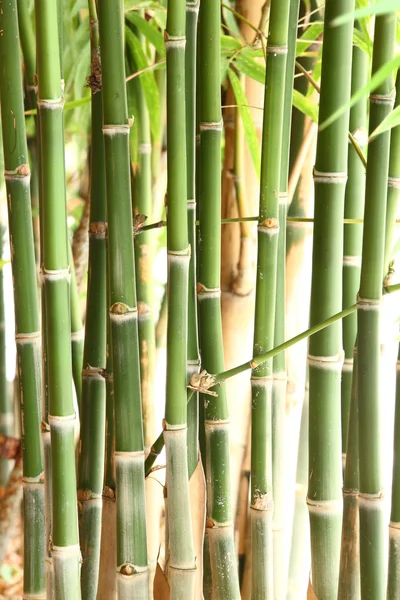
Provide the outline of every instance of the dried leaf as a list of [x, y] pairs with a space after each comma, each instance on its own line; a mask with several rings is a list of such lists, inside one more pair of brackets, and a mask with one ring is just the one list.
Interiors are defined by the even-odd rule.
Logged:
[[203, 572], [203, 546], [205, 526], [206, 508], [206, 490], [204, 473], [201, 460], [199, 460], [197, 466], [192, 475], [189, 484], [190, 501], [191, 509], [192, 527], [194, 547], [196, 558], [196, 564], [197, 570], [196, 579], [195, 600], [202, 600], [203, 596], [202, 590]]
[[309, 582], [307, 594], [307, 600], [318, 600], [316, 596], [311, 583], [311, 579], [309, 579]]
[[154, 581], [154, 600], [170, 600], [170, 589], [169, 584], [165, 575], [159, 563], [157, 563], [156, 571]]

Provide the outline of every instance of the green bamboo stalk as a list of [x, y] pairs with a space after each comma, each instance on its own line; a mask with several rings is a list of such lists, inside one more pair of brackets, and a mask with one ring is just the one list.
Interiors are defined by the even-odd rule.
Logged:
[[44, 488], [43, 483], [43, 461], [40, 438], [41, 353], [39, 313], [37, 297], [35, 262], [30, 192], [30, 172], [26, 139], [19, 42], [18, 20], [16, 0], [12, 0], [2, 7], [0, 18], [0, 60], [2, 67], [2, 75], [0, 79], [1, 113], [3, 133], [4, 165], [8, 204], [8, 212], [14, 291], [16, 343], [17, 347], [18, 383], [20, 395], [21, 429], [23, 440], [24, 558], [24, 594], [34, 597], [43, 597], [45, 590]]
[[[258, 247], [255, 318], [254, 327], [254, 355], [261, 354], [274, 346], [274, 333], [282, 336], [282, 328], [275, 333], [275, 316], [277, 281], [279, 225], [279, 197], [275, 190], [280, 190], [282, 141], [283, 135], [284, 111], [290, 1], [279, 2], [271, 1], [267, 54], [267, 71], [265, 89], [260, 191], [260, 212], [258, 226]], [[273, 365], [271, 360], [253, 371], [251, 380], [252, 394], [251, 484], [250, 506], [252, 541], [252, 600], [274, 598], [273, 576], [276, 566], [273, 559], [273, 515], [274, 505], [272, 493], [273, 479], [270, 474], [272, 469], [272, 401]], [[274, 421], [277, 428], [282, 424], [276, 412]], [[279, 291], [284, 294], [283, 281], [281, 277]], [[279, 520], [281, 509], [278, 505], [276, 524]], [[279, 389], [279, 399], [283, 399], [283, 390]], [[278, 365], [280, 370], [286, 366], [283, 359], [283, 364]], [[284, 327], [283, 314], [279, 325]], [[281, 245], [281, 254], [286, 246]], [[281, 541], [276, 538], [276, 546]], [[283, 577], [278, 577], [281, 584]], [[286, 206], [283, 210], [286, 216]]]
[[[14, 430], [14, 421], [13, 400], [12, 396], [9, 392], [8, 384], [6, 376], [6, 329], [5, 316], [4, 293], [4, 273], [2, 267], [0, 270], [0, 434], [9, 436], [13, 434]], [[9, 459], [3, 458], [0, 461], [0, 487], [5, 490], [12, 466]], [[3, 259], [3, 254], [5, 227], [0, 223], [0, 259]], [[1, 182], [0, 187], [1, 192], [2, 185]]]
[[[285, 554], [285, 514], [284, 503], [286, 474], [285, 463], [285, 449], [286, 445], [285, 432], [287, 376], [286, 367], [286, 356], [284, 352], [273, 358], [272, 411], [272, 478], [273, 500], [274, 505], [273, 514], [273, 565], [274, 573], [273, 580], [275, 600], [286, 597], [287, 576]], [[287, 55], [284, 96], [282, 135], [282, 157], [280, 166], [279, 189], [279, 210], [278, 214], [279, 228], [277, 255], [276, 295], [274, 333], [274, 345], [278, 345], [285, 340], [286, 274], [286, 222], [288, 206], [288, 175], [294, 68], [297, 32], [297, 25], [299, 13], [299, 0], [291, 0], [289, 11], [287, 45], [288, 51]]]
[[[200, 365], [196, 285], [196, 170], [195, 166], [196, 160], [196, 77], [197, 55], [197, 30], [199, 6], [199, 0], [186, 0], [186, 38], [185, 61], [186, 109], [186, 144], [187, 166], [187, 212], [189, 241], [191, 252], [189, 268], [188, 294], [188, 335], [187, 358], [187, 381], [189, 382], [193, 374], [199, 371]], [[188, 470], [190, 478], [196, 467], [198, 459], [198, 422], [199, 418], [198, 409], [199, 396], [196, 392], [188, 404], [187, 413], [188, 431], [187, 435], [188, 455]]]
[[[387, 600], [394, 600], [400, 595], [399, 565], [400, 553], [400, 501], [400, 460], [399, 448], [400, 416], [400, 353], [398, 354], [396, 369], [396, 391], [395, 414], [392, 494], [392, 499], [389, 529], [389, 560], [388, 577]], [[400, 174], [398, 166], [400, 147], [400, 126], [391, 129], [389, 171], [387, 205], [384, 264], [384, 277], [389, 267], [391, 257], [394, 229], [393, 225], [398, 207], [400, 186]], [[396, 80], [396, 98], [395, 105], [398, 106], [400, 102], [400, 76], [398, 72]]]
[[353, 369], [351, 396], [349, 411], [349, 417], [345, 469], [343, 487], [343, 516], [338, 597], [342, 600], [360, 600], [359, 538], [359, 509], [358, 505], [359, 489], [359, 453], [357, 383], [357, 345], [353, 352]]
[[[155, 435], [154, 377], [155, 376], [156, 350], [154, 312], [154, 295], [152, 269], [154, 255], [151, 232], [147, 231], [134, 238], [135, 246], [136, 283], [138, 303], [138, 322], [140, 357], [141, 389], [142, 396], [144, 431], [144, 443], [146, 454]], [[152, 189], [151, 156], [152, 151], [149, 116], [143, 89], [139, 79], [135, 83], [137, 107], [137, 119], [139, 131], [138, 164], [133, 176], [133, 214], [151, 215], [153, 206]], [[143, 36], [135, 29], [134, 33], [142, 44], [144, 43]]]
[[71, 344], [72, 366], [72, 374], [79, 410], [81, 410], [82, 390], [82, 372], [84, 345], [84, 333], [82, 321], [79, 295], [71, 246], [69, 242], [68, 249], [68, 256], [70, 267], [70, 300], [71, 322]]
[[[381, 426], [380, 329], [380, 308], [382, 296], [382, 274], [384, 270], [384, 260], [386, 200], [388, 177], [390, 132], [386, 132], [372, 139], [368, 146], [368, 159], [366, 175], [366, 188], [360, 289], [357, 301], [358, 333], [358, 370], [359, 452], [360, 492], [359, 498], [361, 599], [382, 600], [386, 597], [385, 540], [385, 516], [384, 512]], [[393, 57], [396, 26], [396, 12], [376, 17], [375, 26], [372, 74], [384, 64]], [[389, 76], [370, 96], [370, 114], [369, 131], [373, 132], [393, 107], [393, 77]]]
[[188, 315], [188, 297], [190, 250], [188, 239], [186, 160], [185, 77], [186, 11], [185, 0], [171, 0], [168, 7], [165, 41], [167, 54], [167, 119], [168, 219], [167, 238], [168, 260], [168, 305], [166, 402], [164, 435], [167, 463], [166, 477], [168, 500], [168, 526], [170, 553], [168, 573], [172, 598], [194, 598], [196, 577], [196, 569], [193, 543], [189, 497], [187, 450], [187, 411], [186, 378]]
[[107, 305], [106, 292], [106, 194], [104, 148], [102, 132], [102, 104], [99, 36], [96, 6], [94, 0], [89, 0], [91, 52], [91, 74], [87, 81], [92, 90], [91, 107], [92, 111], [91, 118], [90, 194], [89, 251], [86, 320], [82, 378], [82, 393], [81, 414], [78, 499], [81, 511], [80, 524], [80, 543], [82, 550], [81, 591], [83, 600], [95, 600], [97, 595], [100, 559], [100, 549], [102, 514], [102, 500], [105, 442], [105, 429], [106, 389], [103, 371], [106, 365], [106, 309]]
[[[351, 305], [356, 297], [359, 287], [361, 264], [362, 234], [362, 224], [354, 225], [344, 224], [343, 288], [342, 305], [344, 309]], [[342, 371], [341, 396], [342, 447], [343, 461], [343, 469], [345, 469], [345, 462], [353, 372], [353, 352], [357, 329], [357, 315], [353, 314], [342, 321], [344, 360]], [[349, 143], [348, 160], [348, 177], [345, 195], [345, 218], [358, 219], [363, 217], [365, 189], [365, 170], [353, 146]], [[364, 154], [365, 153], [367, 132], [367, 105], [366, 100], [362, 99], [350, 110], [350, 131], [357, 140]], [[365, 85], [367, 80], [369, 63], [367, 55], [354, 44], [353, 49], [351, 94], [354, 94]]]
[[[400, 144], [400, 127], [398, 126], [391, 129], [390, 146], [389, 173], [388, 183], [387, 202], [385, 243], [384, 264], [384, 278], [388, 274], [392, 257], [393, 241], [397, 213], [400, 197], [400, 170], [399, 166]], [[395, 108], [400, 105], [400, 74], [398, 73], [396, 79], [396, 93]]]
[[148, 575], [145, 508], [143, 432], [140, 381], [140, 366], [138, 336], [138, 314], [136, 298], [130, 172], [129, 145], [129, 128], [125, 79], [123, 2], [110, 3], [106, 0], [98, 0], [103, 92], [103, 130], [105, 149], [108, 228], [108, 240], [110, 291], [110, 315], [112, 343], [115, 420], [115, 458], [117, 492], [117, 587], [119, 600], [130, 598], [148, 599]]
[[[343, 362], [341, 332], [341, 324], [337, 323], [310, 339], [308, 362], [310, 375], [309, 382], [310, 423], [309, 428], [309, 484], [307, 501], [310, 517], [313, 588], [317, 597], [332, 600], [337, 598], [339, 569], [342, 508], [342, 497], [340, 394], [341, 371]], [[345, 190], [347, 175], [348, 131], [349, 113], [347, 111], [329, 127], [319, 132], [317, 142], [317, 153], [314, 171], [315, 201], [310, 322], [313, 324], [336, 312], [341, 307], [342, 299], [343, 226]], [[332, 28], [332, 19], [355, 9], [352, 0], [328, 1], [325, 5], [325, 14], [319, 118], [321, 122], [350, 99], [353, 22]]]
[[[107, 314], [106, 355], [106, 367], [104, 376], [106, 384], [106, 418], [105, 441], [105, 460], [102, 517], [100, 565], [97, 600], [116, 600], [117, 596], [116, 583], [116, 561], [117, 557], [116, 548], [116, 484], [114, 452], [115, 448], [115, 417], [113, 383], [113, 368], [111, 334], [111, 330], [109, 314]], [[107, 275], [107, 293], [108, 305], [110, 304], [109, 287], [109, 254], [107, 251], [107, 263], [106, 267]], [[107, 245], [107, 233], [106, 235], [106, 247]]]
[[68, 239], [67, 234], [65, 192], [60, 194], [60, 187], [65, 190], [64, 144], [63, 121], [63, 101], [60, 69], [57, 18], [57, 6], [49, 0], [35, 0], [35, 15], [37, 35], [38, 87], [38, 109], [40, 120], [41, 152], [41, 207], [43, 223], [43, 247], [42, 270], [45, 297], [49, 408], [48, 420], [50, 424], [52, 476], [52, 538], [51, 557], [53, 562], [55, 595], [57, 599], [80, 600], [80, 556], [78, 532], [74, 437], [76, 417], [73, 404], [70, 334]]
[[[220, 88], [220, 6], [211, 0], [201, 0], [199, 21], [198, 88], [200, 94], [198, 100], [200, 137], [199, 158], [198, 191], [200, 224], [199, 231], [198, 302], [202, 367], [208, 371], [221, 370], [224, 366], [220, 301], [221, 199], [221, 179], [220, 175], [222, 126]], [[234, 600], [240, 598], [239, 584], [234, 549], [232, 511], [230, 493], [229, 442], [229, 418], [225, 386], [218, 388], [218, 398], [201, 397], [200, 405], [204, 403], [205, 451], [205, 464], [207, 487], [207, 507], [206, 542], [209, 546], [213, 598]], [[205, 572], [207, 573], [207, 560], [205, 560]]]
[[395, 412], [394, 435], [393, 475], [392, 485], [391, 510], [389, 528], [389, 555], [388, 572], [387, 595], [387, 600], [394, 600], [399, 597], [400, 593], [399, 560], [400, 562], [400, 353], [397, 358], [396, 371], [396, 393]]

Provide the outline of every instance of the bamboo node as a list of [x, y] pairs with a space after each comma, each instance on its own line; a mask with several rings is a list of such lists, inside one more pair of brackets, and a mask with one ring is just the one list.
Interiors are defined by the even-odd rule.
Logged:
[[186, 37], [184, 36], [175, 36], [169, 35], [167, 31], [165, 29], [164, 31], [164, 39], [166, 50], [175, 48], [177, 49], [181, 48], [185, 48], [186, 44]]
[[346, 183], [347, 179], [347, 173], [341, 172], [319, 172], [314, 166], [313, 173], [314, 183], [337, 184], [342, 184]]
[[362, 298], [358, 293], [357, 296], [356, 301], [357, 309], [360, 310], [379, 310], [380, 308], [381, 303], [381, 299], [368, 299]]
[[267, 44], [267, 54], [273, 54], [274, 56], [279, 55], [287, 55], [288, 51], [288, 47], [286, 45], [284, 46], [268, 46]]
[[213, 131], [222, 131], [223, 127], [223, 121], [222, 119], [218, 122], [201, 122], [199, 125], [200, 132]]
[[20, 165], [14, 170], [5, 170], [4, 173], [5, 179], [17, 179], [21, 178], [30, 177], [30, 169], [29, 164], [25, 163], [24, 163]]
[[120, 302], [115, 302], [110, 308], [110, 314], [111, 316], [120, 315], [125, 315], [130, 313], [134, 313], [136, 316], [137, 310], [138, 309], [133, 309], [124, 303]]
[[360, 268], [362, 260], [361, 256], [343, 256], [343, 266], [348, 267], [353, 267]]
[[98, 238], [105, 238], [105, 237], [107, 230], [107, 223], [102, 221], [94, 221], [89, 224], [89, 228], [88, 230], [89, 236], [92, 236]]
[[140, 214], [136, 214], [133, 218], [133, 224], [134, 234], [136, 234], [142, 227], [147, 219], [147, 216], [139, 213]]
[[370, 95], [369, 98], [370, 103], [376, 104], [380, 104], [393, 105], [395, 97], [395, 92], [394, 87], [393, 89], [389, 95], [385, 95], [373, 94]]
[[216, 397], [217, 393], [208, 389], [215, 385], [215, 376], [208, 374], [206, 370], [204, 370], [199, 373], [195, 373], [191, 376], [190, 381], [188, 388], [200, 393], [210, 395]]
[[122, 135], [129, 135], [130, 133], [130, 125], [128, 124], [117, 124], [115, 125], [109, 124], [105, 125], [104, 124], [102, 130], [103, 134], [103, 135], [107, 136], [112, 137], [119, 134]]
[[341, 371], [342, 369], [344, 358], [344, 354], [342, 350], [341, 352], [336, 355], [328, 356], [315, 356], [308, 353], [308, 363], [323, 370], [334, 370]]
[[268, 511], [273, 510], [274, 506], [273, 498], [272, 493], [269, 492], [263, 493], [259, 490], [255, 490], [254, 495], [253, 502], [251, 503], [251, 507], [253, 510], [264, 511]]
[[200, 282], [198, 282], [196, 287], [197, 293], [199, 296], [199, 300], [203, 299], [212, 298], [219, 298], [221, 293], [220, 289], [218, 288], [208, 288], [203, 284]]
[[399, 189], [400, 187], [400, 178], [393, 177], [389, 177], [388, 180], [388, 187], [393, 188]]
[[211, 517], [207, 516], [206, 519], [206, 527], [207, 529], [211, 529], [217, 527], [217, 525], [216, 523]]
[[78, 489], [77, 494], [77, 498], [79, 502], [84, 502], [90, 500], [93, 496], [92, 492], [90, 490], [82, 489]]
[[104, 486], [103, 491], [103, 496], [104, 496], [110, 499], [115, 500], [116, 495], [114, 490], [108, 486]]
[[139, 318], [147, 317], [153, 313], [151, 306], [143, 302], [138, 302], [137, 306], [138, 314]]

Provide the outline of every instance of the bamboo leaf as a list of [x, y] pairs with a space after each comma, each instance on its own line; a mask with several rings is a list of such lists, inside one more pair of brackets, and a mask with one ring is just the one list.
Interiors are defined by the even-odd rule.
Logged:
[[311, 100], [296, 90], [294, 88], [293, 93], [293, 106], [301, 112], [312, 119], [314, 122], [318, 122], [318, 106]]
[[231, 36], [225, 35], [221, 35], [221, 50], [224, 51], [228, 50], [235, 51], [241, 49], [242, 45], [238, 40]]
[[235, 65], [241, 73], [265, 85], [265, 79], [266, 71], [265, 66], [259, 63], [244, 53], [240, 53], [235, 57], [234, 62]]
[[[158, 140], [160, 129], [160, 101], [158, 88], [152, 71], [148, 70], [140, 75], [140, 82], [143, 88], [143, 92], [145, 97], [149, 113], [151, 132], [154, 139]], [[140, 42], [130, 29], [127, 27], [125, 28], [126, 42], [132, 55], [137, 70], [147, 69], [149, 65]]]
[[230, 68], [228, 74], [237, 103], [239, 106], [239, 111], [243, 124], [246, 140], [252, 159], [254, 167], [258, 177], [260, 177], [260, 166], [261, 160], [259, 144], [253, 120], [248, 106], [247, 99], [238, 77]]
[[330, 125], [347, 110], [353, 106], [364, 97], [376, 89], [393, 71], [399, 67], [400, 63], [400, 54], [397, 54], [389, 61], [382, 66], [370, 79], [367, 84], [353, 95], [348, 103], [344, 104], [319, 126], [321, 131]]
[[125, 13], [125, 18], [137, 27], [137, 28], [155, 48], [161, 57], [165, 58], [166, 53], [164, 40], [162, 34], [140, 15], [134, 11], [129, 11]]
[[396, 11], [400, 8], [400, 0], [381, 0], [366, 6], [362, 7], [355, 10], [354, 13], [350, 12], [346, 14], [342, 15], [336, 19], [332, 20], [331, 26], [339, 26], [344, 24], [351, 20], [355, 19], [359, 19], [367, 17], [374, 15], [381, 15]]
[[372, 41], [367, 31], [354, 28], [353, 33], [353, 43], [364, 52], [372, 59], [372, 48], [373, 46]]
[[400, 106], [395, 107], [383, 120], [376, 129], [372, 132], [370, 136], [370, 140], [382, 133], [399, 125], [400, 123]]
[[229, 10], [226, 6], [222, 6], [222, 11], [223, 19], [225, 23], [229, 30], [238, 36], [240, 36], [240, 31], [235, 17], [231, 10]]
[[296, 57], [300, 56], [304, 52], [310, 47], [321, 34], [323, 30], [323, 23], [321, 22], [311, 24], [297, 41], [296, 48]]

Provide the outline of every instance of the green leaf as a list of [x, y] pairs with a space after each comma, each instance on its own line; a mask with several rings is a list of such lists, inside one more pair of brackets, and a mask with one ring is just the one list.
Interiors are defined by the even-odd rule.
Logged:
[[[160, 101], [158, 88], [152, 71], [146, 71], [139, 76], [149, 113], [151, 132], [154, 139], [158, 140], [160, 129]], [[138, 71], [150, 67], [140, 42], [130, 29], [126, 26], [125, 30], [126, 38], [126, 42], [130, 51], [135, 64]]]
[[164, 40], [163, 35], [141, 16], [137, 12], [133, 11], [129, 11], [125, 13], [125, 18], [137, 27], [137, 28], [155, 48], [161, 57], [165, 57], [166, 53]]
[[221, 50], [224, 51], [228, 50], [233, 51], [238, 50], [242, 48], [242, 45], [239, 40], [231, 36], [222, 34], [221, 37]]
[[373, 91], [382, 84], [384, 80], [392, 74], [400, 65], [400, 53], [386, 63], [373, 75], [365, 86], [359, 90], [351, 97], [350, 101], [344, 104], [319, 126], [320, 130], [324, 129], [330, 125], [345, 112], [367, 95]]
[[260, 149], [255, 127], [248, 105], [246, 96], [239, 79], [232, 69], [229, 69], [228, 74], [236, 100], [239, 107], [238, 109], [243, 123], [245, 137], [257, 176], [260, 177], [260, 164], [261, 160]]
[[[238, 36], [240, 36], [240, 31], [235, 17], [231, 10], [230, 11], [227, 7], [223, 6], [222, 11], [223, 19], [228, 29], [233, 33]], [[228, 3], [229, 0], [227, 0]]]
[[234, 63], [238, 70], [247, 76], [265, 85], [266, 67], [244, 53], [240, 53], [234, 58]]
[[300, 56], [304, 52], [310, 47], [321, 34], [323, 31], [323, 22], [316, 22], [309, 26], [299, 39], [297, 40], [296, 49], [296, 57]]
[[308, 98], [299, 92], [298, 90], [294, 89], [293, 92], [293, 106], [301, 112], [312, 119], [314, 122], [318, 122], [318, 106]]
[[353, 43], [372, 59], [373, 43], [367, 31], [354, 28], [353, 33]]
[[370, 134], [369, 140], [386, 131], [400, 125], [400, 106], [397, 106], [385, 117], [374, 131]]
[[358, 8], [353, 12], [355, 13], [350, 12], [340, 16], [332, 21], [331, 26], [340, 26], [354, 19], [360, 19], [374, 15], [381, 15], [397, 11], [400, 7], [400, 0], [381, 0], [369, 5]]

